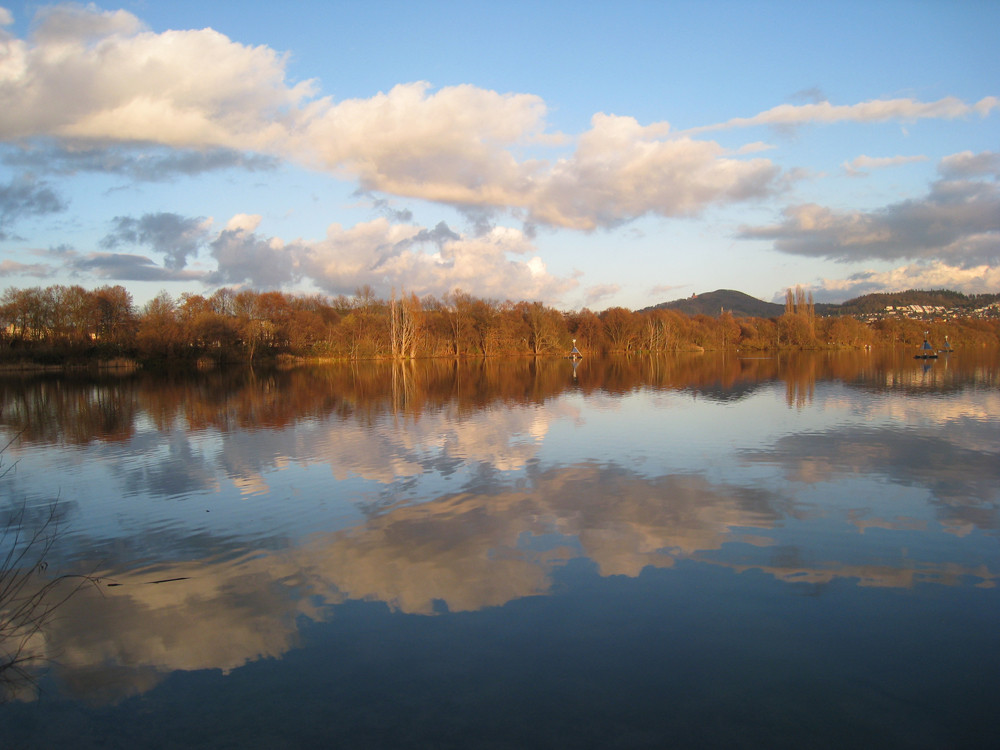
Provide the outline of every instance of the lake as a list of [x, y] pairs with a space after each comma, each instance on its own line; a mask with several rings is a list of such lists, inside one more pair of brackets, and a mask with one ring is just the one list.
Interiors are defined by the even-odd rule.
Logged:
[[1000, 365], [996, 353], [961, 352], [922, 362], [906, 351], [742, 357], [738, 355], [342, 364], [281, 370], [222, 370], [198, 374], [42, 375], [0, 378], [0, 439], [4, 446], [0, 514], [29, 534], [54, 512], [59, 532], [37, 577], [83, 572], [100, 578], [67, 600], [29, 645], [46, 661], [33, 679], [8, 686], [16, 698], [0, 708], [4, 748], [665, 748], [977, 748], [991, 746], [1000, 732]]

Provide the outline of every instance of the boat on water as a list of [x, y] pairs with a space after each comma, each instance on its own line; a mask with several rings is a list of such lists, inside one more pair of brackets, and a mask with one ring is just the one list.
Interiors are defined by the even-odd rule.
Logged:
[[582, 359], [583, 355], [577, 347], [576, 344], [576, 339], [573, 339], [573, 346], [570, 352], [567, 357], [573, 360]]

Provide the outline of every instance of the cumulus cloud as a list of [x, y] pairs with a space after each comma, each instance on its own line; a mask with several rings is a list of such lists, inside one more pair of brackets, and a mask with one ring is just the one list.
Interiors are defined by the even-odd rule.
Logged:
[[[768, 148], [758, 141], [733, 152], [712, 141], [693, 138], [697, 132], [755, 125], [789, 126], [811, 122], [869, 122], [986, 116], [1000, 105], [995, 96], [969, 104], [951, 96], [931, 103], [906, 98], [837, 106], [825, 101], [783, 105], [752, 116], [675, 134], [666, 121], [643, 125], [630, 117], [598, 112], [585, 132], [572, 136], [548, 131], [546, 102], [531, 93], [499, 93], [465, 84], [434, 89], [427, 81], [404, 83], [370, 97], [338, 101], [319, 95], [318, 83], [289, 81], [284, 55], [268, 47], [242, 45], [211, 29], [152, 32], [128, 11], [103, 12], [93, 6], [60, 5], [39, 11], [30, 36], [0, 35], [0, 141], [16, 144], [21, 153], [9, 152], [3, 159], [37, 164], [45, 149], [59, 153], [48, 167], [57, 171], [114, 170], [144, 180], [221, 168], [269, 168], [282, 158], [359, 183], [359, 191], [445, 203], [477, 219], [477, 234], [484, 234], [500, 212], [522, 222], [526, 233], [544, 225], [588, 231], [616, 226], [644, 216], [690, 217], [714, 206], [769, 197], [799, 175], [783, 172], [768, 158], [747, 158]], [[410, 221], [404, 212], [391, 216], [399, 223]]]
[[241, 213], [233, 216], [227, 223], [225, 229], [226, 231], [235, 232], [241, 231], [246, 232], [254, 232], [260, 224], [262, 217], [256, 214], [250, 215]]
[[208, 275], [207, 282], [215, 285], [248, 283], [255, 287], [275, 289], [292, 284], [301, 279], [300, 260], [305, 251], [305, 245], [298, 243], [287, 244], [278, 238], [261, 238], [254, 231], [259, 218], [240, 214], [228, 223], [226, 228], [210, 245], [211, 253], [217, 263], [217, 270]]
[[30, 40], [8, 36], [0, 41], [0, 138], [11, 140], [40, 136], [125, 142], [145, 142], [182, 146], [215, 146], [268, 152], [283, 135], [286, 116], [313, 92], [311, 81], [289, 86], [285, 79], [285, 58], [267, 47], [241, 45], [210, 29], [152, 33], [134, 16], [124, 11], [99, 11], [94, 6], [60, 5], [39, 11]]
[[259, 287], [276, 288], [306, 281], [330, 294], [348, 294], [368, 284], [380, 295], [387, 296], [395, 289], [440, 296], [459, 288], [471, 294], [489, 298], [506, 298], [516, 289], [518, 297], [555, 301], [578, 283], [550, 275], [525, 234], [515, 228], [495, 227], [484, 236], [468, 236], [455, 232], [443, 222], [432, 228], [392, 223], [383, 217], [348, 227], [333, 223], [322, 240], [297, 240], [288, 242], [258, 233], [259, 216], [237, 215], [209, 246], [219, 268], [206, 279], [212, 284], [248, 284]]
[[115, 229], [101, 240], [100, 245], [106, 249], [114, 249], [124, 244], [133, 245], [145, 245], [166, 256], [165, 264], [168, 269], [177, 270], [185, 267], [188, 257], [196, 254], [207, 238], [211, 220], [202, 218], [185, 218], [173, 213], [144, 214], [139, 220], [131, 217], [115, 217]]
[[465, 85], [432, 92], [426, 81], [395, 86], [390, 92], [367, 99], [324, 104], [298, 144], [303, 154], [311, 153], [327, 168], [356, 177], [364, 189], [461, 206], [511, 210], [527, 222], [587, 230], [619, 224], [647, 214], [671, 216], [696, 214], [708, 205], [761, 197], [775, 190], [779, 169], [765, 159], [746, 161], [728, 157], [717, 143], [670, 137], [667, 122], [642, 126], [634, 118], [600, 114], [593, 117], [590, 129], [578, 137], [574, 152], [554, 162], [516, 159], [509, 149], [520, 144], [553, 141], [544, 133], [546, 108], [540, 98], [525, 94], [500, 94]]
[[837, 211], [814, 204], [792, 206], [784, 210], [782, 223], [770, 226], [741, 228], [740, 238], [773, 240], [775, 249], [792, 254], [825, 258], [845, 262], [872, 259], [890, 260], [907, 259], [940, 260], [950, 265], [966, 268], [1000, 264], [1000, 191], [995, 183], [972, 181], [939, 180], [933, 184], [927, 197], [892, 204], [876, 211]]
[[551, 276], [522, 231], [513, 228], [495, 227], [483, 236], [462, 236], [441, 223], [432, 230], [408, 225], [395, 225], [382, 218], [346, 229], [338, 224], [330, 225], [326, 238], [305, 248], [301, 261], [304, 272], [318, 286], [331, 293], [347, 293], [366, 283], [383, 294], [395, 287], [422, 294], [442, 295], [457, 288], [476, 296], [505, 299], [515, 290], [519, 298], [553, 301], [575, 286], [577, 282]]
[[26, 216], [50, 214], [65, 210], [66, 205], [47, 183], [25, 176], [0, 185], [0, 240], [8, 239], [11, 235], [7, 229], [21, 218]]
[[298, 145], [304, 155], [311, 152], [326, 168], [357, 177], [363, 189], [456, 205], [512, 211], [527, 222], [586, 230], [612, 226], [649, 214], [690, 216], [713, 204], [762, 197], [774, 191], [779, 171], [770, 161], [731, 159], [717, 143], [670, 137], [667, 122], [641, 126], [634, 118], [600, 114], [593, 117], [590, 129], [578, 138], [574, 152], [554, 162], [516, 159], [509, 149], [523, 143], [552, 141], [544, 132], [546, 107], [537, 96], [522, 94], [500, 94], [465, 85], [432, 92], [426, 82], [398, 85], [389, 92], [367, 99], [325, 104]]
[[556, 163], [544, 179], [537, 180], [536, 197], [529, 209], [532, 220], [542, 223], [587, 230], [602, 226], [611, 226], [648, 214], [667, 216], [690, 216], [698, 213], [709, 205], [764, 197], [778, 189], [779, 168], [766, 159], [739, 160], [726, 157], [724, 149], [716, 143], [668, 136], [668, 126], [665, 122], [643, 127], [632, 117], [599, 114], [592, 117], [592, 128], [582, 135], [572, 156]]
[[[143, 179], [229, 166], [267, 167], [268, 162], [254, 162], [247, 153], [290, 159], [359, 182], [359, 189], [444, 203], [466, 211], [507, 211], [530, 226], [544, 224], [587, 230], [612, 226], [646, 215], [690, 216], [713, 204], [757, 198], [774, 191], [779, 170], [768, 160], [741, 161], [714, 143], [671, 137], [667, 122], [643, 126], [631, 118], [599, 114], [568, 155], [574, 139], [546, 130], [546, 105], [538, 96], [524, 93], [499, 93], [464, 84], [433, 90], [428, 82], [404, 83], [369, 98], [340, 101], [317, 97], [312, 81], [293, 85], [286, 80], [284, 56], [268, 48], [243, 46], [210, 29], [152, 33], [127, 11], [101, 12], [90, 6], [57, 6], [39, 13], [30, 39], [4, 38], [0, 44], [0, 139], [21, 144], [25, 151], [5, 158], [25, 162], [39, 158], [35, 139], [53, 139], [62, 149], [51, 168], [117, 170]], [[547, 155], [554, 147], [561, 158], [523, 158], [519, 152], [533, 148]], [[151, 156], [143, 157], [121, 144], [150, 149]], [[165, 157], [163, 147], [184, 149], [181, 156]]]
[[869, 170], [886, 168], [905, 164], [927, 161], [927, 157], [922, 155], [885, 157], [872, 157], [865, 155], [861, 155], [842, 165], [846, 173], [851, 176], [866, 176]]
[[388, 92], [366, 99], [347, 100], [336, 104], [328, 101], [316, 105], [297, 147], [330, 169], [345, 170], [359, 181], [363, 189], [420, 197], [449, 203], [498, 204], [507, 202], [503, 195], [524, 190], [533, 165], [520, 163], [504, 147], [544, 139], [546, 106], [539, 97], [527, 94], [501, 94], [468, 85], [450, 86], [431, 93], [427, 81], [396, 85]]
[[[350, 227], [330, 224], [325, 238], [318, 240], [287, 240], [260, 232], [261, 215], [235, 214], [215, 236], [210, 233], [211, 219], [185, 217], [167, 212], [138, 217], [116, 217], [113, 228], [99, 244], [109, 252], [125, 246], [145, 247], [164, 256], [162, 265], [144, 254], [113, 252], [82, 253], [72, 248], [55, 248], [44, 253], [51, 262], [76, 274], [85, 273], [122, 281], [200, 281], [207, 285], [243, 285], [272, 289], [289, 288], [303, 282], [331, 294], [349, 294], [366, 284], [386, 298], [395, 290], [442, 296], [458, 288], [480, 297], [505, 299], [516, 293], [517, 298], [543, 300], [554, 305], [579, 282], [550, 274], [527, 235], [515, 228], [493, 227], [483, 235], [465, 235], [441, 222], [433, 227], [392, 223], [384, 217]], [[204, 249], [208, 252], [200, 261], [214, 260], [214, 267], [185, 270], [189, 259]], [[0, 271], [8, 275], [31, 270], [27, 265], [7, 263]]]

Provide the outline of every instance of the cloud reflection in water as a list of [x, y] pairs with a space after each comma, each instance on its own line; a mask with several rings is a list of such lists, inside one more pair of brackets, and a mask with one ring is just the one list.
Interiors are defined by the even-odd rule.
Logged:
[[[150, 419], [115, 425], [108, 440], [89, 439], [76, 455], [82, 479], [89, 464], [104, 464], [94, 495], [73, 498], [74, 539], [90, 547], [77, 559], [106, 561], [101, 573], [117, 586], [73, 599], [46, 636], [45, 652], [58, 661], [59, 681], [96, 702], [147, 691], [174, 670], [233, 670], [250, 661], [279, 657], [299, 645], [301, 618], [336, 619], [338, 605], [352, 599], [384, 603], [395, 612], [422, 615], [479, 611], [529, 597], [558, 595], [553, 582], [569, 561], [586, 558], [602, 577], [638, 577], [645, 568], [679, 569], [678, 562], [763, 573], [777, 580], [816, 587], [838, 579], [866, 586], [909, 588], [924, 583], [969, 587], [995, 586], [1000, 567], [982, 537], [995, 537], [1000, 469], [995, 390], [965, 389], [953, 372], [934, 394], [893, 390], [879, 370], [843, 371], [833, 380], [814, 364], [784, 373], [773, 363], [740, 364], [724, 381], [699, 379], [697, 366], [685, 362], [649, 367], [621, 362], [603, 375], [582, 365], [572, 381], [555, 363], [521, 373], [505, 385], [507, 396], [473, 389], [476, 377], [448, 369], [409, 392], [409, 406], [399, 407], [397, 393], [372, 386], [370, 401], [348, 391], [354, 381], [332, 370], [320, 377], [284, 376], [238, 383], [223, 402], [193, 402], [184, 383], [173, 401], [154, 389], [138, 392]], [[356, 512], [334, 524], [317, 509], [339, 502]], [[787, 400], [789, 387], [809, 398]], [[131, 518], [117, 527], [100, 518]], [[24, 490], [31, 471], [16, 477]], [[29, 400], [36, 413], [48, 402]]]

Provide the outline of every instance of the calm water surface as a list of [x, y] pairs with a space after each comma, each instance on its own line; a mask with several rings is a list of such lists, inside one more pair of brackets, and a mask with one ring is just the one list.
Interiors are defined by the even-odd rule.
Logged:
[[33, 683], [13, 686], [18, 698], [0, 708], [2, 747], [717, 748], [990, 748], [1000, 734], [1000, 363], [995, 356], [961, 353], [926, 364], [901, 353], [770, 358], [704, 357], [348, 365], [284, 371], [229, 371], [190, 376], [0, 378], [0, 441], [5, 445], [0, 510], [7, 518], [24, 506], [26, 531], [39, 525], [55, 505], [61, 531], [44, 575], [88, 571], [101, 579], [66, 602], [32, 647], [48, 661]]

